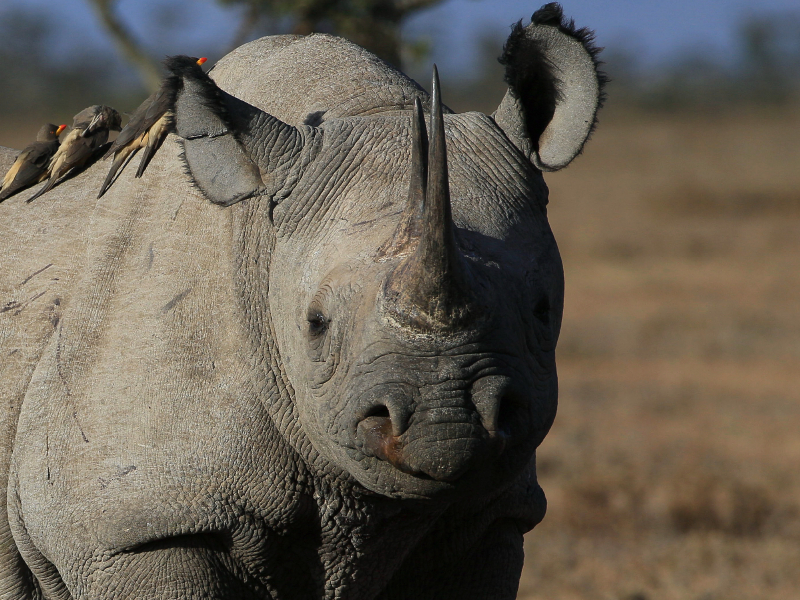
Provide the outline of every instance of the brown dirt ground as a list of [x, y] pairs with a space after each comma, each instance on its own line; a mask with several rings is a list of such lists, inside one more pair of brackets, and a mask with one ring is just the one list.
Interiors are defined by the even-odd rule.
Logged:
[[564, 258], [567, 287], [564, 323], [558, 350], [561, 389], [559, 416], [539, 451], [540, 480], [550, 504], [544, 522], [526, 537], [526, 561], [518, 598], [528, 600], [743, 600], [800, 598], [800, 139], [800, 112], [665, 117], [609, 115], [582, 156], [566, 171], [545, 176], [551, 191], [550, 219]]

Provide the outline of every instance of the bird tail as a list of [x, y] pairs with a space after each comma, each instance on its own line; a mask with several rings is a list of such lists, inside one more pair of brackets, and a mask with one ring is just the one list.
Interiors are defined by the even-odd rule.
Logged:
[[136, 173], [136, 177], [140, 179], [153, 157], [160, 148], [166, 138], [168, 133], [174, 129], [174, 115], [171, 111], [167, 111], [148, 131], [146, 135], [146, 143], [144, 147], [143, 154]]
[[142, 157], [139, 164], [135, 177], [140, 178], [143, 174], [155, 153], [156, 148], [154, 146], [146, 145], [142, 153]]
[[97, 196], [98, 199], [102, 197], [107, 190], [112, 184], [114, 180], [114, 177], [119, 169], [119, 167], [123, 164], [124, 160], [119, 160], [119, 157], [115, 157], [115, 158]]
[[27, 203], [31, 202], [42, 195], [46, 193], [53, 188], [59, 178], [59, 177], [54, 175], [50, 177], [46, 184], [36, 193], [26, 201]]
[[108, 189], [114, 183], [117, 172], [124, 169], [138, 151], [138, 148], [122, 147], [118, 151], [98, 194], [97, 199], [101, 198]]

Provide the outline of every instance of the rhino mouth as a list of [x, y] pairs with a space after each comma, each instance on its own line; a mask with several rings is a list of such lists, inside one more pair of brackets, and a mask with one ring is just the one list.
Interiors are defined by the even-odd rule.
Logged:
[[364, 454], [388, 463], [400, 471], [418, 478], [455, 484], [466, 473], [474, 469], [481, 463], [499, 457], [505, 446], [505, 435], [493, 441], [488, 435], [484, 435], [469, 423], [451, 424], [457, 426], [448, 428], [450, 434], [456, 436], [444, 440], [419, 438], [409, 440], [406, 435], [394, 436], [391, 418], [387, 416], [372, 415], [358, 423], [357, 430], [357, 442]]
[[[461, 385], [458, 393], [454, 390], [424, 399], [409, 397], [408, 387], [395, 384], [377, 387], [360, 398], [360, 409], [351, 417], [348, 438], [343, 445], [349, 448], [348, 454], [359, 462], [361, 468], [391, 476], [391, 472], [403, 480], [402, 473], [416, 480], [461, 485], [462, 481], [502, 475], [512, 464], [527, 463], [530, 443], [530, 419], [520, 398], [511, 391], [513, 385], [507, 377], [495, 376], [490, 384]], [[486, 389], [492, 391], [487, 399]]]

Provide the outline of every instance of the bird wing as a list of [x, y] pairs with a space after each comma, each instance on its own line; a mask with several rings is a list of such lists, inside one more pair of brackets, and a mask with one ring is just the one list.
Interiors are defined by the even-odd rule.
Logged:
[[160, 92], [155, 92], [142, 102], [132, 115], [129, 121], [117, 137], [112, 145], [106, 153], [104, 158], [109, 156], [139, 137], [150, 127], [147, 117], [148, 109], [158, 96]]
[[145, 140], [146, 144], [142, 156], [136, 175], [137, 178], [142, 176], [150, 161], [161, 145], [166, 136], [172, 128], [174, 123], [174, 114], [171, 110], [167, 110], [153, 125], [149, 130]]
[[20, 156], [22, 160], [15, 178], [15, 181], [21, 185], [26, 185], [30, 183], [35, 183], [46, 171], [48, 163], [58, 147], [58, 141], [52, 142], [36, 142], [27, 147]]
[[90, 156], [94, 149], [92, 144], [93, 138], [86, 138], [82, 137], [82, 131], [78, 129], [73, 129], [61, 145], [51, 160], [51, 176], [59, 177], [65, 173], [69, 169], [85, 160]]
[[26, 147], [17, 157], [15, 161], [5, 175], [0, 189], [7, 188], [13, 183], [17, 176], [21, 167], [26, 159], [28, 150]]
[[160, 120], [167, 111], [173, 109], [174, 100], [173, 95], [162, 87], [159, 91], [154, 94], [152, 100], [145, 113], [143, 123], [145, 129], [149, 130], [154, 124]]
[[9, 191], [37, 182], [46, 171], [48, 163], [58, 147], [58, 140], [47, 142], [35, 142], [27, 146], [19, 155], [12, 166], [6, 174], [3, 180], [2, 188]]
[[35, 166], [42, 169], [46, 168], [50, 159], [59, 147], [59, 143], [57, 139], [52, 141], [44, 142], [36, 142], [27, 147], [26, 149], [29, 153], [27, 158], [31, 165]]

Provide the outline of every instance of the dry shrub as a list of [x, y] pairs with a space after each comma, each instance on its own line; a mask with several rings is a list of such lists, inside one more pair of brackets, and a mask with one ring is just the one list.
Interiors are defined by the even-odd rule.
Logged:
[[654, 197], [653, 208], [661, 214], [685, 217], [761, 217], [779, 215], [800, 216], [800, 190], [792, 189], [717, 189], [694, 182], [678, 182], [677, 185]]
[[562, 496], [565, 526], [584, 533], [605, 533], [612, 532], [617, 535], [634, 530], [644, 521], [644, 501], [646, 497], [645, 490], [630, 479], [615, 478], [611, 480], [596, 478], [588, 478], [582, 481], [577, 481], [566, 487]]
[[691, 356], [714, 360], [733, 358], [763, 357], [770, 355], [795, 356], [800, 360], [800, 323], [788, 325], [781, 319], [781, 315], [771, 314], [769, 309], [732, 309], [718, 305], [699, 307], [689, 312], [679, 305], [665, 310], [640, 323], [636, 345], [638, 356]]
[[[661, 422], [663, 431], [657, 433], [644, 428], [635, 432], [613, 431], [614, 419], [620, 427], [636, 427], [636, 419], [621, 420], [618, 413], [603, 415], [604, 402], [614, 402], [613, 397], [597, 395], [598, 409], [584, 409], [588, 419], [617, 439], [602, 440], [603, 433], [592, 435], [582, 428], [578, 434], [556, 441], [560, 446], [541, 453], [540, 480], [550, 501], [547, 519], [550, 524], [575, 534], [611, 537], [636, 537], [655, 532], [670, 535], [713, 533], [737, 538], [767, 536], [800, 540], [800, 486], [787, 477], [790, 466], [758, 466], [766, 454], [747, 450], [740, 458], [724, 455], [726, 437], [708, 428], [704, 435], [688, 434], [685, 429], [670, 430], [694, 409], [690, 404], [697, 401], [696, 391], [681, 387], [662, 397], [646, 386], [631, 391], [644, 414], [651, 413], [656, 423]], [[750, 440], [742, 439], [742, 443], [751, 444]], [[700, 429], [707, 428], [698, 421]]]
[[669, 510], [670, 522], [677, 532], [683, 534], [696, 531], [716, 531], [735, 536], [757, 536], [766, 532], [770, 522], [777, 513], [777, 502], [772, 490], [754, 485], [736, 481], [726, 482], [709, 478], [681, 482], [670, 501]]
[[557, 353], [559, 359], [602, 357], [607, 356], [632, 354], [636, 352], [636, 340], [638, 332], [638, 324], [632, 322], [628, 315], [618, 314], [611, 314], [580, 322], [572, 322], [565, 324], [559, 339]]
[[[587, 535], [637, 536], [648, 530], [660, 530], [683, 534], [699, 532], [714, 532], [737, 537], [752, 537], [766, 534], [785, 536], [798, 529], [798, 513], [797, 498], [780, 498], [776, 487], [764, 482], [758, 484], [735, 479], [736, 468], [728, 466], [722, 467], [720, 474], [709, 472], [701, 467], [686, 475], [684, 467], [668, 464], [646, 476], [641, 467], [615, 468], [607, 464], [605, 469], [597, 468], [589, 472], [575, 470], [576, 476], [563, 483], [547, 486], [553, 473], [543, 478], [546, 490], [552, 491], [559, 504], [550, 511], [548, 519], [557, 520], [560, 526]], [[646, 456], [643, 460], [657, 461], [655, 456]]]

